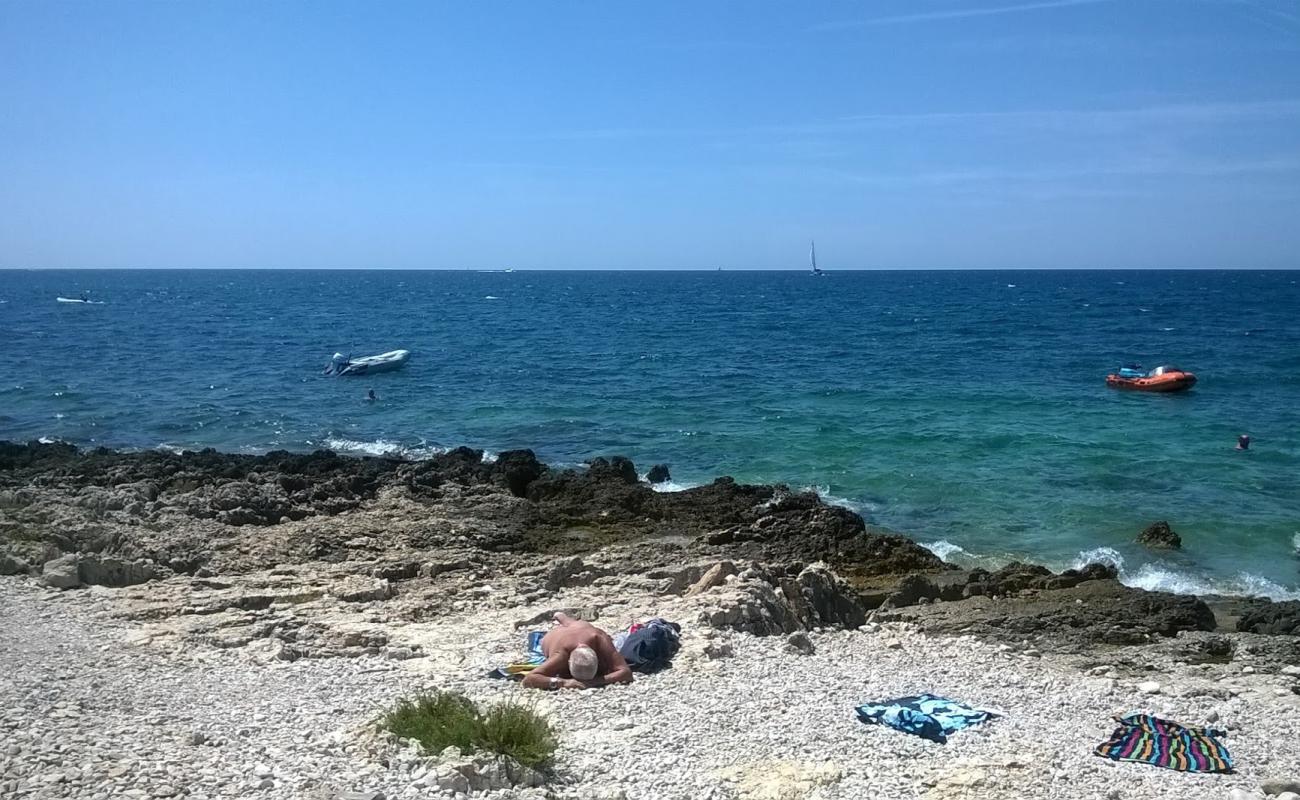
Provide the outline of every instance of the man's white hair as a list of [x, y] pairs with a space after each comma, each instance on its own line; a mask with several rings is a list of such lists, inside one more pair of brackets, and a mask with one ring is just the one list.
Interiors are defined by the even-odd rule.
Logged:
[[584, 645], [574, 648], [569, 657], [569, 670], [574, 679], [582, 681], [588, 681], [596, 677], [599, 667], [598, 657], [594, 650], [590, 647]]

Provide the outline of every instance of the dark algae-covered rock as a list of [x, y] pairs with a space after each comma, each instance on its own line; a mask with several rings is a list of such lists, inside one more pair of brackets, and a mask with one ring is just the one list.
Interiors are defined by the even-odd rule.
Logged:
[[1139, 543], [1151, 548], [1164, 549], [1180, 549], [1182, 545], [1181, 538], [1177, 533], [1173, 531], [1167, 521], [1156, 521], [1143, 530], [1137, 539]]

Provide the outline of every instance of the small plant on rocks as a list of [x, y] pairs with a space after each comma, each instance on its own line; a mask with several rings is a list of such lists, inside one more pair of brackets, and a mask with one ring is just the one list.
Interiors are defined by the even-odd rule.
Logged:
[[511, 702], [495, 705], [483, 713], [470, 699], [459, 693], [435, 691], [400, 701], [384, 718], [383, 725], [395, 735], [420, 742], [427, 752], [436, 753], [453, 746], [465, 751], [476, 750], [507, 756], [528, 767], [537, 768], [550, 760], [557, 746], [554, 734], [549, 723], [529, 706]]

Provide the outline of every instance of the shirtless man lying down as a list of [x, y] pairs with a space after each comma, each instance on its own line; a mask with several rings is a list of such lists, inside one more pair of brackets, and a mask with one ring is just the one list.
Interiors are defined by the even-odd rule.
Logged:
[[542, 638], [541, 647], [546, 660], [527, 674], [522, 683], [527, 687], [554, 690], [564, 688], [584, 689], [619, 683], [630, 683], [633, 679], [632, 671], [618, 651], [609, 635], [587, 622], [574, 619], [561, 612], [555, 614], [556, 626]]

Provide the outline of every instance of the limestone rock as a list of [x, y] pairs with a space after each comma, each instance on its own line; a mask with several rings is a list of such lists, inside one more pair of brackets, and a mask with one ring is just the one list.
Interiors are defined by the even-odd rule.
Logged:
[[713, 627], [740, 631], [762, 636], [789, 633], [799, 630], [801, 626], [784, 595], [779, 593], [775, 586], [763, 580], [750, 578], [722, 588], [708, 595], [716, 605], [706, 609], [700, 615], [699, 622]]
[[1300, 794], [1300, 780], [1294, 779], [1286, 779], [1274, 778], [1262, 782], [1261, 789], [1265, 794], [1272, 795], [1280, 795], [1286, 792], [1290, 792]]
[[1142, 531], [1137, 540], [1141, 544], [1153, 548], [1176, 549], [1181, 549], [1181, 537], [1171, 529], [1167, 521], [1157, 521]]
[[30, 568], [29, 564], [24, 560], [15, 556], [6, 553], [0, 552], [0, 576], [26, 573]]
[[829, 626], [854, 629], [866, 622], [866, 612], [855, 598], [851, 589], [824, 564], [813, 564], [801, 570], [792, 582], [782, 581], [782, 588], [795, 615], [806, 628]]
[[806, 655], [812, 655], [815, 651], [815, 647], [807, 635], [807, 634], [801, 631], [797, 631], [788, 635], [786, 639], [786, 648], [791, 651]]
[[665, 464], [655, 464], [649, 471], [647, 475], [648, 482], [655, 484], [666, 482], [670, 480], [671, 478], [668, 466]]
[[710, 642], [703, 648], [703, 652], [706, 657], [713, 660], [734, 657], [734, 650], [731, 644], [726, 642]]
[[350, 578], [331, 587], [329, 592], [343, 601], [355, 603], [381, 601], [392, 598], [395, 593], [389, 579]]
[[548, 566], [544, 579], [544, 585], [548, 591], [554, 592], [566, 587], [590, 585], [592, 581], [604, 574], [602, 570], [587, 565], [581, 557], [575, 557], [557, 559]]
[[50, 587], [62, 589], [76, 588], [81, 585], [79, 570], [80, 557], [74, 553], [70, 553], [45, 563], [43, 568], [42, 577], [43, 582]]
[[922, 796], [924, 800], [948, 800], [982, 795], [975, 792], [987, 782], [989, 776], [986, 770], [972, 767], [956, 767], [942, 773], [935, 781], [933, 786]]
[[80, 558], [78, 569], [81, 582], [88, 585], [100, 585], [112, 587], [125, 587], [145, 583], [158, 577], [157, 569], [153, 563], [145, 559], [129, 559], [113, 556], [86, 554]]
[[1255, 604], [1239, 617], [1237, 624], [1238, 631], [1262, 634], [1285, 635], [1300, 635], [1300, 601], [1272, 602], [1262, 601]]
[[737, 574], [736, 566], [731, 561], [721, 561], [714, 565], [708, 570], [692, 585], [685, 591], [685, 596], [689, 597], [697, 595], [725, 582], [727, 576]]
[[843, 779], [843, 769], [839, 764], [829, 761], [818, 764], [790, 761], [762, 761], [721, 770], [719, 774], [724, 780], [735, 782], [738, 797], [744, 800], [804, 800], [824, 787], [832, 786]]

